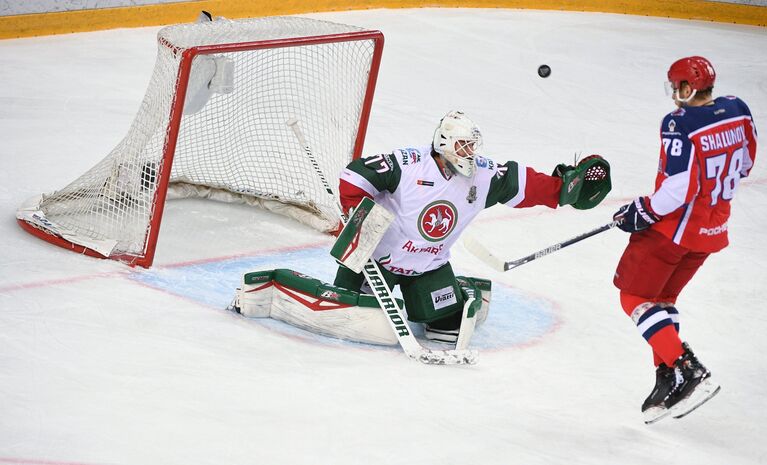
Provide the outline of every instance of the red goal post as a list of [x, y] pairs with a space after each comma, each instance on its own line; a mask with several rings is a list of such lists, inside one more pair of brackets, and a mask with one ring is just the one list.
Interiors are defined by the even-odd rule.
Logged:
[[348, 162], [361, 155], [385, 38], [380, 31], [298, 17], [277, 17], [176, 25], [163, 28], [158, 34], [158, 57], [146, 95], [127, 135], [107, 157], [63, 189], [28, 200], [17, 212], [17, 221], [26, 231], [49, 242], [91, 256], [116, 260], [149, 268], [153, 262], [166, 198], [196, 196], [257, 205], [294, 218], [319, 230], [330, 231], [338, 224], [337, 212], [287, 123], [297, 118], [322, 169], [332, 180]]

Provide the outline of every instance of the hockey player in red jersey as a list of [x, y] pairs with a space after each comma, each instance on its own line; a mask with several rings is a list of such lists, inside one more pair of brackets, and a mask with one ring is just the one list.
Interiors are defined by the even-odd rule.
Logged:
[[[378, 262], [389, 287], [400, 286], [409, 320], [424, 324], [426, 338], [445, 342], [456, 342], [459, 336], [464, 298], [450, 264], [450, 249], [462, 232], [481, 210], [500, 203], [515, 208], [543, 205], [552, 208], [567, 204], [582, 209], [590, 208], [598, 204], [610, 190], [609, 165], [598, 155], [586, 158], [575, 166], [559, 165], [551, 177], [513, 161], [501, 164], [478, 154], [482, 141], [480, 129], [461, 111], [451, 111], [441, 119], [431, 144], [401, 149], [352, 161], [341, 174], [339, 194], [344, 211], [350, 211], [367, 196], [393, 214], [393, 221], [374, 247], [369, 257]], [[363, 275], [340, 265], [334, 285], [358, 291], [363, 284]], [[590, 167], [601, 166], [601, 176], [585, 176]]]
[[692, 56], [675, 61], [668, 70], [668, 87], [678, 108], [664, 117], [660, 130], [660, 162], [653, 195], [639, 197], [619, 210], [613, 217], [621, 222], [618, 227], [632, 234], [617, 267], [613, 283], [620, 289], [620, 303], [652, 348], [656, 372], [656, 385], [641, 407], [646, 421], [651, 423], [667, 416], [682, 417], [715, 395], [720, 387], [711, 380], [711, 374], [679, 337], [679, 313], [675, 306], [678, 295], [710, 254], [728, 246], [728, 221], [732, 201], [741, 178], [747, 177], [754, 163], [757, 145], [756, 131], [749, 109], [743, 101], [733, 96], [713, 98], [712, 93], [716, 75], [712, 64], [701, 56]]

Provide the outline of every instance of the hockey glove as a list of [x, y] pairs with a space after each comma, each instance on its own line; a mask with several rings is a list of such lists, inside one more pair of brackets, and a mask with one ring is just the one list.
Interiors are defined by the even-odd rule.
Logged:
[[613, 219], [619, 222], [617, 226], [622, 230], [631, 233], [642, 231], [659, 221], [660, 217], [651, 210], [649, 197], [638, 197], [632, 202], [623, 206], [614, 214]]
[[393, 214], [381, 206], [376, 204], [372, 199], [364, 197], [350, 217], [337, 239], [331, 251], [331, 255], [339, 262], [356, 273], [360, 273], [386, 232], [394, 218]]
[[575, 166], [558, 164], [551, 175], [562, 178], [563, 184], [560, 194], [559, 205], [571, 205], [575, 208], [583, 210], [592, 208], [597, 205], [604, 199], [611, 189], [610, 170], [610, 165], [601, 155], [592, 155], [583, 159]]
[[571, 165], [562, 164], [558, 164], [555, 168], [551, 176], [563, 178], [565, 174], [566, 173], [570, 171], [575, 170], [575, 167]]

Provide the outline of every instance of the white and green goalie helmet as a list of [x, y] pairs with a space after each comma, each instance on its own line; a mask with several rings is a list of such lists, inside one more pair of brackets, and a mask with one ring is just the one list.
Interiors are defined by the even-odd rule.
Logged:
[[479, 127], [461, 111], [454, 110], [447, 113], [441, 120], [434, 133], [433, 148], [449, 165], [456, 173], [470, 178], [475, 172], [474, 156], [482, 145], [482, 136]]

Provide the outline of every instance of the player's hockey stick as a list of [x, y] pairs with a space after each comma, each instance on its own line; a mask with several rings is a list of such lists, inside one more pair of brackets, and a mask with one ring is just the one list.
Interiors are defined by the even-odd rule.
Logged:
[[[378, 265], [374, 260], [370, 259], [363, 269], [363, 273], [375, 296], [381, 308], [387, 316], [387, 319], [403, 350], [408, 357], [426, 364], [446, 365], [465, 364], [476, 364], [477, 352], [473, 350], [431, 350], [423, 347], [414, 336], [399, 306], [383, 276]], [[327, 180], [303, 134], [296, 119], [292, 119], [287, 122], [313, 166], [329, 196], [333, 199], [333, 203], [341, 219], [345, 223], [347, 219]]]
[[484, 262], [499, 271], [507, 271], [525, 264], [529, 262], [555, 252], [573, 244], [613, 228], [619, 223], [614, 221], [567, 240], [557, 243], [517, 260], [505, 261], [494, 255], [485, 245], [485, 244], [470, 236], [463, 237], [463, 243], [467, 250]]

